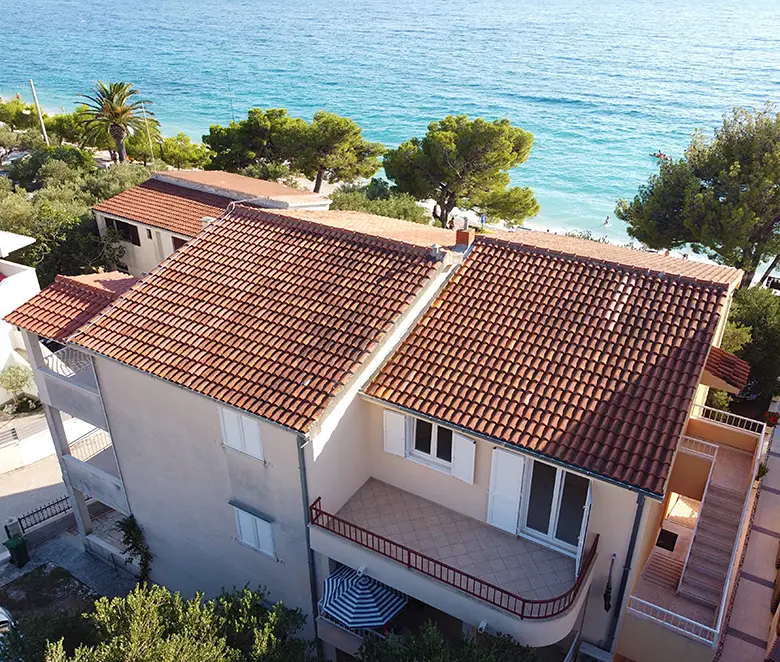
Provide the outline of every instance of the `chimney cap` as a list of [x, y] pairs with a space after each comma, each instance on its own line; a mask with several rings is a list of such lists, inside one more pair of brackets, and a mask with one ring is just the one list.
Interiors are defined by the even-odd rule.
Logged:
[[472, 244], [476, 234], [473, 229], [466, 229], [462, 230], [456, 230], [456, 247], [461, 248], [468, 248]]

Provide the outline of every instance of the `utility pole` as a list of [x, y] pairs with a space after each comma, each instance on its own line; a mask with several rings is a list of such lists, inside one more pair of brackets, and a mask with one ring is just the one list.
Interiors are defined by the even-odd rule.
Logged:
[[41, 109], [38, 100], [34, 84], [32, 79], [29, 80], [30, 84], [34, 101], [36, 107], [39, 120], [44, 140], [47, 146], [51, 145], [50, 144], [47, 134], [43, 117]]
[[154, 153], [154, 149], [149, 129], [149, 126], [145, 108], [143, 101], [142, 100], [141, 104], [145, 125], [147, 136], [150, 148], [150, 153], [152, 165], [152, 171], [156, 170], [156, 166]]

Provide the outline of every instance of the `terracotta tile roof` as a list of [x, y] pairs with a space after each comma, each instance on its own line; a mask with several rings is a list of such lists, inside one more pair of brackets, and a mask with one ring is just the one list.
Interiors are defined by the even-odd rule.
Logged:
[[140, 185], [114, 196], [94, 207], [96, 211], [110, 214], [129, 220], [160, 228], [192, 238], [202, 230], [201, 219], [205, 216], [217, 217], [222, 214], [232, 199], [153, 179], [150, 179]]
[[434, 303], [365, 390], [368, 395], [466, 429], [654, 493], [662, 493], [672, 460], [728, 292], [727, 285], [703, 283], [626, 266], [549, 252], [525, 244], [478, 236], [469, 256]]
[[100, 316], [71, 336], [71, 342], [215, 399], [305, 433], [437, 269], [427, 249], [265, 212], [256, 208], [239, 206], [211, 224], [196, 238], [179, 250]]
[[155, 174], [156, 178], [185, 186], [193, 185], [217, 189], [236, 199], [244, 199], [252, 197], [258, 197], [287, 202], [295, 204], [309, 199], [327, 202], [327, 197], [308, 190], [292, 188], [281, 183], [258, 179], [224, 171], [211, 171], [194, 170], [190, 171], [163, 171]]
[[138, 279], [119, 272], [104, 273], [79, 276], [57, 276], [54, 283], [39, 293], [5, 317], [6, 322], [27, 330], [46, 338], [62, 341], [104, 309], [136, 283]]
[[736, 388], [738, 392], [744, 389], [748, 381], [751, 369], [749, 364], [745, 361], [730, 353], [725, 351], [718, 347], [713, 346], [710, 351], [705, 367], [708, 372], [732, 386]]
[[552, 233], [524, 230], [513, 232], [494, 232], [486, 236], [562, 254], [575, 256], [681, 276], [697, 280], [726, 284], [735, 288], [741, 281], [743, 272], [734, 268], [696, 260], [687, 260], [650, 251], [635, 249]]
[[425, 224], [415, 223], [404, 220], [355, 211], [339, 210], [304, 210], [275, 210], [276, 213], [331, 226], [424, 247], [428, 247], [437, 244], [445, 248], [450, 248], [454, 245], [456, 236], [454, 231]]

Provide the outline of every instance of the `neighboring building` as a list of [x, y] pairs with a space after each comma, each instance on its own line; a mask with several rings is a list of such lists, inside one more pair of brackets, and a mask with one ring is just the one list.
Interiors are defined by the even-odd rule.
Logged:
[[271, 182], [220, 171], [160, 171], [142, 184], [112, 197], [93, 208], [101, 236], [109, 226], [115, 228], [121, 237], [125, 250], [120, 269], [138, 277], [145, 275], [202, 230], [205, 223], [221, 214], [235, 201], [251, 199], [254, 206], [284, 210], [302, 209], [327, 210], [331, 201], [325, 196]]
[[330, 659], [355, 653], [363, 638], [383, 633], [352, 626], [322, 606], [323, 588], [350, 568], [409, 600], [394, 624], [434, 618], [448, 632], [506, 632], [530, 646], [569, 648], [582, 641], [635, 660], [711, 660], [725, 624], [725, 613], [754, 496], [753, 477], [765, 445], [763, 424], [704, 406], [709, 386], [740, 391], [747, 376], [744, 362], [718, 349], [740, 271], [544, 233], [478, 236], [362, 214], [287, 210], [284, 215], [238, 203], [152, 273], [85, 322], [60, 308], [74, 322], [62, 358], [69, 370], [53, 370], [35, 348], [39, 337], [52, 337], [34, 300], [6, 318], [25, 332], [53, 429], [60, 427], [60, 410], [95, 422], [109, 438], [116, 457], [116, 473], [107, 475], [59, 448], [87, 546], [95, 548], [83, 494], [137, 517], [155, 556], [152, 579], [188, 593], [250, 583], [268, 586], [271, 598], [302, 609]]

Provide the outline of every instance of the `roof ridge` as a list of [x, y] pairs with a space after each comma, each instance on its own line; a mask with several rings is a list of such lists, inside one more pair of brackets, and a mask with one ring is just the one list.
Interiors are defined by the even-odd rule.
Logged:
[[[386, 244], [397, 249], [422, 255], [430, 255], [430, 247], [425, 247], [398, 239], [380, 236], [358, 230], [340, 227], [315, 220], [299, 218], [295, 214], [295, 210], [283, 210], [287, 213], [280, 214], [265, 208], [256, 207], [236, 201], [232, 211], [240, 208], [253, 214], [258, 215], [272, 216], [276, 219], [286, 222], [293, 222], [302, 226], [316, 227], [349, 237], [359, 236], [369, 242]], [[230, 214], [230, 209], [225, 211]]]
[[82, 281], [76, 280], [74, 276], [62, 275], [58, 274], [55, 278], [55, 283], [59, 283], [90, 291], [94, 293], [110, 300], [116, 299], [119, 295], [106, 289], [98, 287]]
[[[653, 275], [671, 280], [687, 282], [697, 285], [708, 285], [728, 289], [729, 285], [725, 282], [678, 273], [663, 270], [657, 267], [633, 265], [604, 257], [599, 257], [592, 255], [585, 255], [560, 248], [547, 247], [526, 243], [521, 240], [513, 241], [507, 238], [477, 235], [475, 241], [487, 241], [532, 253], [563, 257], [584, 263], [605, 265], [636, 274]], [[651, 255], [659, 255], [652, 252], [612, 245], [612, 248], [630, 250]], [[720, 267], [732, 269], [736, 272], [741, 271], [735, 268], [716, 265]], [[680, 259], [681, 263], [686, 261]]]

